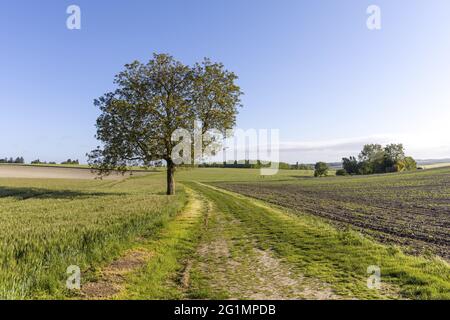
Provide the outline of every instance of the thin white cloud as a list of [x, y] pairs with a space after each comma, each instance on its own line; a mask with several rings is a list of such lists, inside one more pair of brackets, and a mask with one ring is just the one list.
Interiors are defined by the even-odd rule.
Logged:
[[436, 140], [436, 136], [431, 134], [413, 134], [409, 135], [405, 134], [381, 134], [379, 135], [374, 135], [354, 138], [299, 142], [285, 141], [280, 143], [280, 156], [283, 161], [292, 162], [307, 162], [326, 161], [330, 162], [339, 161], [343, 158], [351, 155], [356, 156], [365, 144], [376, 143], [384, 145], [391, 143], [403, 143], [407, 154], [419, 159], [450, 158], [450, 140], [447, 136]]

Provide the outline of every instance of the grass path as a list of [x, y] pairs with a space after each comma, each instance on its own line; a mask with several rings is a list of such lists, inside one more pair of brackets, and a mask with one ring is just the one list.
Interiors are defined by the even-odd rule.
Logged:
[[287, 263], [281, 260], [269, 249], [264, 249], [258, 244], [257, 240], [245, 227], [242, 222], [231, 212], [219, 210], [217, 204], [208, 198], [208, 214], [203, 227], [203, 233], [198, 247], [190, 262], [190, 282], [188, 286], [187, 297], [199, 299], [260, 299], [264, 300], [279, 299], [336, 299], [340, 298], [331, 290], [330, 286], [316, 279], [308, 278], [298, 273]]
[[[138, 299], [356, 299], [439, 298], [449, 298], [450, 286], [450, 268], [444, 261], [408, 256], [396, 248], [381, 245], [353, 231], [337, 230], [322, 220], [314, 217], [293, 215], [262, 202], [224, 190], [194, 182], [184, 182], [190, 201], [185, 210], [171, 221], [167, 225], [156, 239], [146, 240], [103, 271], [103, 278], [97, 282], [111, 284], [101, 298]], [[376, 290], [367, 288], [367, 268], [374, 265], [381, 267], [381, 289]]]

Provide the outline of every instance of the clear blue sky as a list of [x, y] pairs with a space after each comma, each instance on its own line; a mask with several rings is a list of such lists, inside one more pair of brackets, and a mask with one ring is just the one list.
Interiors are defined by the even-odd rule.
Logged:
[[[450, 157], [450, 0], [415, 1], [397, 0], [300, 1], [224, 0], [167, 0], [91, 1], [80, 0], [28, 1], [2, 1], [0, 13], [0, 130], [0, 157], [22, 155], [29, 161], [37, 158], [48, 161], [60, 161], [71, 157], [85, 161], [85, 154], [96, 146], [94, 125], [98, 112], [92, 103], [93, 99], [114, 88], [112, 83], [113, 77], [125, 64], [134, 60], [148, 60], [154, 52], [165, 52], [188, 64], [200, 60], [206, 56], [223, 63], [240, 77], [239, 83], [245, 93], [244, 106], [238, 118], [239, 128], [280, 128], [284, 149], [282, 156], [284, 160], [310, 162], [318, 160], [334, 161], [347, 154], [356, 152], [364, 142], [404, 141], [410, 154], [422, 158]], [[82, 12], [82, 29], [71, 31], [66, 28], [66, 8], [72, 4], [80, 5]], [[371, 3], [381, 7], [382, 30], [371, 31], [366, 28], [366, 9]]]

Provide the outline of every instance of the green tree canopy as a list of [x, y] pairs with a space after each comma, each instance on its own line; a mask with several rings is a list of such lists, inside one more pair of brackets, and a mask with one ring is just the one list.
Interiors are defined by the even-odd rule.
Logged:
[[395, 163], [405, 158], [405, 153], [403, 144], [388, 144], [384, 149], [385, 154], [386, 158]]
[[409, 171], [417, 169], [417, 162], [411, 157], [406, 157], [401, 160], [399, 160], [396, 164], [396, 171], [400, 172], [405, 171]]
[[315, 165], [315, 169], [314, 176], [316, 177], [327, 176], [329, 169], [328, 165], [326, 163], [322, 162], [317, 162]]
[[410, 157], [406, 157], [403, 144], [390, 144], [384, 147], [378, 144], [366, 144], [358, 157], [358, 162], [355, 157], [343, 158], [343, 169], [349, 174], [366, 174], [383, 173], [410, 170], [416, 169], [417, 165], [414, 159]]
[[172, 157], [172, 150], [178, 142], [172, 141], [172, 134], [178, 129], [185, 129], [193, 133], [195, 121], [200, 122], [202, 134], [211, 129], [223, 130], [232, 128], [235, 124], [237, 109], [240, 104], [241, 89], [236, 85], [237, 75], [226, 70], [221, 63], [213, 63], [207, 59], [190, 67], [185, 65], [166, 54], [156, 54], [146, 65], [138, 61], [125, 65], [125, 69], [115, 77], [116, 90], [109, 92], [95, 100], [94, 104], [100, 109], [101, 114], [97, 120], [97, 137], [103, 144], [89, 154], [89, 164], [101, 174], [108, 174], [113, 170], [126, 171], [129, 166], [138, 163], [146, 165], [154, 161], [165, 160], [167, 168], [167, 194], [174, 194], [174, 174], [176, 166]]
[[348, 158], [344, 158], [342, 159], [343, 169], [349, 174], [358, 174], [359, 169], [359, 165], [357, 160], [355, 157], [351, 156]]
[[370, 162], [376, 159], [376, 158], [380, 157], [380, 154], [383, 154], [383, 149], [381, 145], [379, 144], [365, 144], [363, 148], [358, 157], [361, 162], [367, 161]]

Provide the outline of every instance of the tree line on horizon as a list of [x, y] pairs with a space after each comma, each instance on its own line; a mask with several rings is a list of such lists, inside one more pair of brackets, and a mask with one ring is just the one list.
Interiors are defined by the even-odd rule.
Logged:
[[[62, 165], [79, 165], [79, 160], [71, 160], [69, 157], [69, 159], [60, 163]], [[40, 159], [36, 159], [36, 160], [31, 161], [31, 164], [47, 164], [54, 165], [58, 163], [54, 162], [50, 162], [42, 161]]]
[[[11, 157], [0, 158], [0, 164], [25, 164], [25, 160], [24, 157], [20, 156], [15, 158]], [[74, 160], [69, 159], [60, 163], [62, 165], [76, 165], [80, 164], [78, 159]], [[42, 161], [39, 159], [38, 159], [31, 161], [30, 164], [47, 164], [54, 165], [58, 163], [56, 162], [50, 162]]]
[[[366, 175], [388, 173], [416, 170], [417, 168], [417, 163], [411, 156], [406, 156], [403, 144], [387, 144], [384, 148], [379, 144], [366, 144], [358, 156], [358, 158], [352, 156], [342, 159], [342, 169], [336, 170], [336, 175], [340, 176], [353, 175]], [[331, 166], [324, 162], [317, 162], [314, 167], [314, 176], [316, 177], [327, 176]]]
[[342, 159], [342, 165], [343, 169], [337, 170], [336, 175], [365, 175], [387, 173], [408, 171], [417, 169], [417, 163], [411, 156], [406, 156], [403, 144], [387, 144], [384, 148], [379, 144], [366, 144], [360, 153], [357, 158], [353, 156]]
[[5, 157], [7, 158], [1, 159], [0, 158], [0, 163], [18, 164], [24, 164], [25, 162], [24, 158], [22, 157], [16, 157], [15, 159], [11, 157], [9, 158]]
[[[252, 169], [256, 169], [267, 168], [271, 166], [271, 162], [264, 162], [260, 160], [253, 161], [249, 160], [235, 160], [232, 162], [215, 162], [209, 163], [205, 162], [198, 165], [199, 168], [235, 168]], [[297, 163], [293, 165], [285, 162], [278, 162], [279, 169], [288, 170], [313, 170], [313, 165], [307, 164], [301, 164]]]

